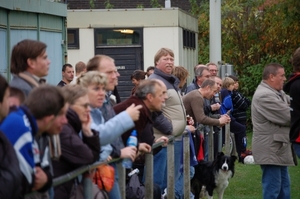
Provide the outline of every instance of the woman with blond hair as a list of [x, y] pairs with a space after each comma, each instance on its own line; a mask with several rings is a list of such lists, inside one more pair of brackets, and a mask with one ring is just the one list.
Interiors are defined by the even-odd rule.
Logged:
[[[77, 84], [78, 84], [84, 87], [88, 90], [88, 95], [90, 102], [91, 110], [91, 114], [93, 122], [92, 124], [92, 128], [100, 132], [99, 136], [101, 146], [100, 161], [110, 160], [112, 158], [130, 158], [134, 161], [136, 154], [136, 147], [124, 147], [121, 137], [122, 134], [130, 129], [134, 128], [134, 121], [138, 120], [139, 116], [139, 112], [140, 106], [135, 106], [134, 104], [129, 107], [124, 111], [105, 122], [103, 115], [100, 109], [105, 101], [106, 75], [97, 71], [89, 71], [77, 79]], [[116, 169], [116, 162], [111, 164], [115, 169], [115, 180], [114, 185], [112, 189], [109, 193], [109, 198], [121, 198], [118, 183], [118, 175]], [[115, 147], [116, 143], [118, 145], [122, 145], [121, 150], [119, 150]]]

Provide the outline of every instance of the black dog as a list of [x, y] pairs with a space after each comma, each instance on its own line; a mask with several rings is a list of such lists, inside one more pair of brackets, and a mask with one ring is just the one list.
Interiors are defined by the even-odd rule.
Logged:
[[191, 181], [191, 185], [192, 191], [195, 196], [195, 199], [199, 199], [199, 196], [203, 185], [206, 186], [206, 190], [208, 194], [207, 197], [210, 199], [212, 199], [213, 195], [213, 190], [216, 189], [219, 199], [223, 199], [223, 194], [229, 183], [229, 179], [234, 176], [234, 163], [238, 157], [234, 156], [230, 156], [232, 157], [226, 156], [223, 152], [219, 152], [217, 158], [213, 161], [202, 161], [198, 163], [195, 167], [195, 174]]

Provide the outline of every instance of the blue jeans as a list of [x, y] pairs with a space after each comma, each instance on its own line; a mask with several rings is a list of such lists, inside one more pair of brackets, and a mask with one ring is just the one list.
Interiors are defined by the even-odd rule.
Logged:
[[[184, 187], [183, 189], [183, 183], [184, 177], [183, 173], [184, 172], [180, 173], [180, 176], [178, 180], [175, 184], [175, 198], [178, 199], [182, 199], [184, 198], [183, 191]], [[192, 166], [190, 166], [190, 179], [192, 179], [195, 173], [195, 168]], [[191, 197], [189, 198], [194, 198], [191, 192]]]
[[118, 174], [117, 167], [116, 163], [111, 163], [110, 165], [114, 167], [115, 171], [115, 179], [114, 184], [112, 189], [108, 194], [109, 198], [117, 199], [121, 199], [121, 197], [119, 185], [118, 180]]
[[266, 199], [290, 199], [290, 179], [287, 166], [266, 165], [261, 165], [262, 173], [262, 178], [263, 198]]
[[162, 148], [158, 153], [154, 155], [153, 160], [153, 167], [154, 183], [158, 185], [160, 187], [162, 194], [167, 185], [167, 149], [166, 147], [162, 147]]
[[300, 157], [300, 144], [296, 143], [293, 143], [293, 147], [295, 152], [298, 157], [299, 159]]
[[174, 173], [175, 171], [174, 179], [175, 185], [174, 190], [175, 188], [175, 195], [178, 199], [183, 197], [183, 172], [180, 171], [181, 159], [183, 158], [183, 154], [182, 147], [183, 143], [182, 140], [174, 141]]

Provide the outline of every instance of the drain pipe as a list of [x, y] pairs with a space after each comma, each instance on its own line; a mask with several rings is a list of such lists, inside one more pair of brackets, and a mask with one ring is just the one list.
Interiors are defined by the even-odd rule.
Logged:
[[171, 8], [171, 0], [165, 0], [165, 8]]

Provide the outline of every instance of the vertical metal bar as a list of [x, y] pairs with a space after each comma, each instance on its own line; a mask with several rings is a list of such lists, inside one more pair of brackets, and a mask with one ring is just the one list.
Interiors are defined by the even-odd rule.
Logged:
[[153, 198], [153, 155], [152, 153], [148, 153], [147, 155], [146, 153], [145, 167], [147, 172], [145, 172], [145, 181], [146, 193], [145, 198]]
[[223, 138], [223, 134], [222, 127], [219, 132], [218, 139], [218, 152], [221, 152], [222, 151], [222, 147], [223, 143], [222, 142]]
[[175, 177], [174, 168], [174, 141], [170, 141], [167, 147], [167, 156], [168, 160], [167, 165], [168, 175], [167, 184], [167, 188], [168, 198], [175, 198], [174, 189], [174, 175]]
[[[6, 78], [7, 76], [7, 81], [10, 82], [11, 78], [11, 74], [10, 70], [11, 58], [10, 60], [11, 54], [11, 48], [12, 50], [11, 43], [11, 22], [10, 24], [11, 14], [13, 17], [12, 11], [7, 10], [7, 31], [6, 35], [7, 43], [6, 41], [7, 63], [7, 74]], [[3, 65], [3, 62], [2, 63]]]
[[84, 196], [84, 199], [92, 199], [93, 197], [92, 182], [91, 178], [87, 176], [84, 176], [83, 179]]
[[[230, 124], [226, 124], [225, 127], [225, 153], [226, 155], [230, 155]], [[235, 143], [231, 143], [232, 145]]]
[[119, 180], [119, 184], [121, 196], [121, 198], [126, 198], [126, 172], [124, 167], [123, 167], [121, 162], [119, 163], [117, 163], [117, 167]]
[[184, 139], [183, 144], [184, 148], [183, 155], [183, 166], [184, 184], [184, 199], [190, 199], [190, 143], [189, 134], [187, 133], [185, 134], [184, 135]]
[[208, 143], [209, 141], [208, 146], [209, 149], [208, 154], [208, 160], [211, 161], [214, 159], [214, 137], [213, 132], [214, 134], [213, 130], [213, 126], [210, 126], [210, 131], [208, 135]]

